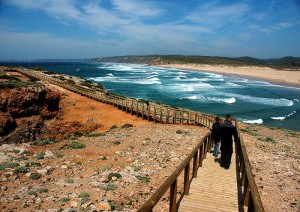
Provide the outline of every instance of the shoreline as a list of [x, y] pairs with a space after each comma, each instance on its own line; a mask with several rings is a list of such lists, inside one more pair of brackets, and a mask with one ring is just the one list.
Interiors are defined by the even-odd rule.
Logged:
[[250, 66], [236, 66], [214, 65], [190, 64], [170, 64], [166, 65], [157, 65], [161, 67], [171, 68], [182, 69], [194, 71], [205, 72], [209, 72], [219, 74], [223, 74], [229, 76], [235, 76], [244, 77], [251, 80], [261, 80], [265, 81], [279, 85], [300, 88], [300, 71], [288, 71], [290, 70], [283, 71], [270, 68], [266, 67]]

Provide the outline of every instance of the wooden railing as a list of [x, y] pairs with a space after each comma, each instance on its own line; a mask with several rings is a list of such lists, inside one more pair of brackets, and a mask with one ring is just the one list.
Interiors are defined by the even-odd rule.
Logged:
[[[196, 177], [198, 168], [202, 166], [202, 161], [206, 158], [206, 154], [212, 147], [211, 133], [207, 133], [203, 138], [186, 158], [176, 169], [156, 191], [142, 206], [138, 208], [138, 211], [144, 212], [145, 211], [152, 211], [153, 208], [167, 191], [170, 187], [170, 198], [169, 211], [175, 212], [177, 208], [177, 188], [178, 178], [183, 171], [184, 173], [184, 181], [183, 194], [188, 195], [189, 193], [190, 183], [192, 179]], [[193, 166], [192, 175], [190, 173], [190, 165], [193, 160]], [[192, 176], [190, 180], [190, 175]]]
[[[210, 129], [215, 119], [215, 116], [181, 108], [177, 109], [163, 104], [158, 104], [151, 101], [149, 107], [143, 102], [134, 99], [122, 97], [112, 94], [108, 94], [104, 92], [97, 91], [73, 84], [69, 84], [61, 80], [49, 76], [41, 72], [22, 68], [17, 68], [18, 71], [28, 76], [37, 78], [59, 86], [74, 92], [104, 103], [111, 104], [120, 109], [138, 117], [159, 123], [174, 124], [190, 124], [203, 126]], [[177, 189], [177, 177], [184, 171], [184, 194], [188, 196], [189, 192], [190, 181], [197, 175], [197, 169], [202, 166], [203, 159], [206, 159], [206, 154], [212, 147], [211, 133], [208, 133], [197, 145], [187, 157], [157, 190], [137, 211], [151, 211], [152, 209], [166, 192], [170, 187], [170, 206], [169, 211], [176, 211]], [[236, 154], [238, 162], [238, 168], [242, 181], [241, 186], [243, 187], [244, 205], [248, 207], [248, 211], [256, 211], [263, 212], [264, 210], [256, 184], [254, 178], [251, 167], [243, 141], [242, 137], [239, 132], [238, 121], [235, 120], [235, 124], [237, 128], [239, 141], [236, 144]], [[193, 160], [193, 167], [192, 178], [190, 179], [190, 164]]]
[[148, 107], [146, 103], [135, 99], [123, 97], [113, 94], [103, 92], [88, 88], [75, 84], [68, 83], [67, 81], [61, 80], [48, 75], [40, 71], [35, 71], [30, 69], [18, 68], [16, 70], [30, 77], [33, 77], [59, 86], [71, 91], [101, 102], [113, 105], [118, 108], [122, 110], [142, 118], [143, 119], [147, 119], [154, 122], [170, 124], [190, 124], [203, 126], [209, 128], [212, 126], [214, 120], [214, 116], [186, 109], [181, 108], [177, 108], [171, 107], [167, 105], [150, 102]]
[[256, 185], [254, 177], [252, 172], [252, 168], [246, 151], [242, 136], [240, 134], [238, 123], [236, 120], [236, 125], [238, 133], [238, 137], [239, 141], [237, 142], [236, 143], [236, 153], [237, 163], [239, 174], [241, 181], [240, 186], [242, 187], [243, 197], [243, 204], [248, 207], [248, 211], [264, 212], [263, 204], [262, 204], [258, 189]]

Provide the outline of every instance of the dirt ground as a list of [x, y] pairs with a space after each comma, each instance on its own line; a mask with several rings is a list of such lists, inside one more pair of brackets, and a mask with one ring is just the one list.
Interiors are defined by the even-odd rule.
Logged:
[[[70, 211], [74, 209], [88, 211], [97, 210], [118, 210], [133, 211], [154, 192], [186, 156], [201, 138], [209, 131], [205, 128], [185, 125], [175, 125], [155, 124], [125, 113], [110, 105], [103, 104], [63, 89], [53, 85], [46, 85], [62, 93], [62, 112], [58, 120], [62, 125], [76, 121], [83, 123], [93, 122], [95, 126], [99, 126], [93, 132], [84, 136], [75, 135], [68, 139], [64, 139], [58, 142], [41, 146], [26, 144], [3, 144], [0, 148], [0, 164], [9, 163], [18, 166], [0, 170], [0, 211], [45, 211], [52, 209], [51, 211]], [[300, 183], [300, 159], [299, 150], [300, 132], [278, 129], [254, 125], [241, 125], [245, 143], [260, 194], [266, 211], [299, 211]], [[155, 211], [164, 211], [167, 204], [167, 195], [157, 207]], [[72, 149], [72, 142], [78, 142], [86, 146], [81, 149]]]

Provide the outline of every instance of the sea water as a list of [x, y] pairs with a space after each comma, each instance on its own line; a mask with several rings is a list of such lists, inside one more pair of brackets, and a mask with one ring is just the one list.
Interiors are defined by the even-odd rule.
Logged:
[[26, 67], [40, 66], [46, 70], [71, 75], [78, 76], [96, 82], [105, 86], [109, 92], [116, 93], [128, 97], [132, 97], [138, 99], [148, 99], [151, 101], [159, 102], [173, 106], [190, 109], [220, 116], [224, 116], [229, 113], [235, 118], [243, 122], [254, 124], [262, 124], [267, 126], [280, 127], [300, 131], [300, 88], [273, 84], [262, 80], [253, 80], [242, 77], [228, 76], [206, 72], [205, 71], [199, 72], [194, 71], [135, 64], [103, 63], [18, 63], [5, 65], [20, 65]]

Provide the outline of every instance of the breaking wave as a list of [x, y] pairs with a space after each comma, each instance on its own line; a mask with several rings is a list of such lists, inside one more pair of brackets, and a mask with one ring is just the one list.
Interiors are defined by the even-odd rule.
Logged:
[[263, 122], [263, 121], [260, 117], [260, 119], [250, 120], [244, 119], [240, 120], [244, 123], [253, 124], [262, 124]]
[[271, 119], [276, 120], [283, 120], [290, 117], [295, 114], [296, 114], [296, 111], [294, 111], [292, 112], [287, 115], [276, 117], [271, 117]]

